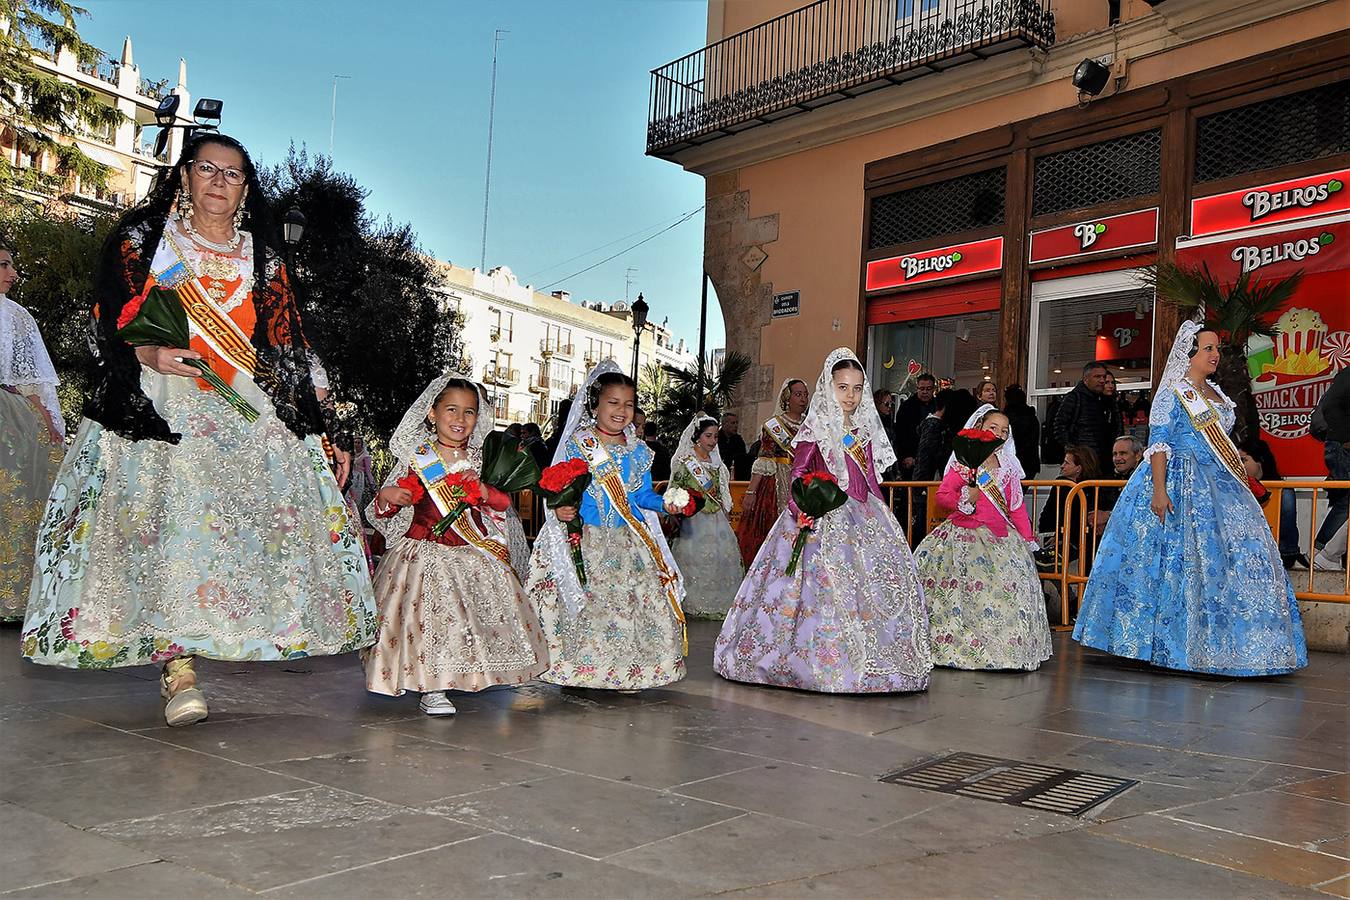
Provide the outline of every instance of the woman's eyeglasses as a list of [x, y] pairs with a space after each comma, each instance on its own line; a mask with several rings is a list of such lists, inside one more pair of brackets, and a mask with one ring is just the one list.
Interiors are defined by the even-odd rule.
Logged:
[[236, 168], [221, 168], [210, 162], [202, 160], [190, 163], [190, 169], [203, 179], [209, 181], [213, 179], [217, 173], [221, 174], [228, 185], [238, 186], [245, 184], [247, 175], [241, 170]]

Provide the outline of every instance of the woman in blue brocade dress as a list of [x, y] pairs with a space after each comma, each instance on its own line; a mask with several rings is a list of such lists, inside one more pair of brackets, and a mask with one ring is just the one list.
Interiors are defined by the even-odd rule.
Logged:
[[1234, 404], [1208, 379], [1219, 363], [1218, 335], [1193, 322], [1183, 323], [1155, 396], [1150, 417], [1151, 443], [1146, 464], [1139, 467], [1121, 493], [1101, 542], [1074, 631], [1074, 638], [1087, 646], [1172, 669], [1232, 676], [1258, 676], [1288, 673], [1307, 664], [1307, 654], [1298, 605], [1270, 529], [1253, 494], [1228, 433], [1235, 421]]

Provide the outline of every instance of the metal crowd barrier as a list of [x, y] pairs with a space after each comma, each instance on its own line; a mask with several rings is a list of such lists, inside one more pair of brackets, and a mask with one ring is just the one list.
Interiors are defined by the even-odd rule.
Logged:
[[[1124, 480], [1096, 479], [1076, 483], [1064, 479], [1024, 480], [1025, 501], [1034, 531], [1037, 527], [1042, 507], [1048, 502], [1056, 501], [1053, 530], [1041, 533], [1042, 553], [1038, 555], [1038, 574], [1059, 602], [1059, 628], [1069, 628], [1101, 536], [1109, 509], [1102, 509], [1103, 500], [1109, 499], [1125, 485]], [[1350, 490], [1350, 481], [1283, 480], [1262, 482], [1271, 494], [1262, 509], [1277, 541], [1281, 525], [1283, 491], [1296, 491], [1300, 551], [1310, 560], [1315, 559], [1314, 539], [1319, 523], [1319, 511], [1326, 509], [1328, 491]], [[889, 505], [898, 517], [911, 548], [947, 517], [947, 512], [936, 505], [938, 482], [892, 481], [881, 484]], [[1298, 600], [1350, 603], [1350, 571], [1343, 565], [1350, 553], [1348, 546], [1339, 571], [1293, 569], [1289, 573]], [[516, 496], [516, 507], [528, 538], [532, 541], [542, 521], [543, 499], [526, 490]], [[732, 482], [733, 509], [729, 515], [733, 529], [738, 528], [747, 482]]]

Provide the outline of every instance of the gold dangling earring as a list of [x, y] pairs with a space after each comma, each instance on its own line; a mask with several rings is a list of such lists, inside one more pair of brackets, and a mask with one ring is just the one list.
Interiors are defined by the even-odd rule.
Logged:
[[186, 221], [190, 219], [193, 213], [191, 196], [185, 185], [179, 188], [176, 200], [177, 213], [181, 220]]
[[236, 210], [233, 219], [233, 226], [236, 233], [238, 233], [241, 229], [245, 213], [243, 201], [242, 200]]

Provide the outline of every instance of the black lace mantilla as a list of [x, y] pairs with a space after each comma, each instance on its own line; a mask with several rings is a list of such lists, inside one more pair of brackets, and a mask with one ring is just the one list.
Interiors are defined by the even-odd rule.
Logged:
[[[141, 366], [132, 347], [116, 335], [116, 323], [125, 303], [145, 289], [151, 263], [163, 234], [164, 219], [118, 229], [105, 245], [100, 262], [91, 339], [94, 361], [92, 377], [93, 388], [85, 404], [84, 415], [129, 441], [151, 439], [177, 444], [182, 436], [172, 431], [140, 386]], [[309, 357], [299, 314], [285, 268], [275, 251], [255, 241], [253, 300], [258, 320], [251, 341], [257, 352], [258, 368], [254, 380], [272, 401], [277, 417], [300, 438], [329, 430], [312, 384]]]

